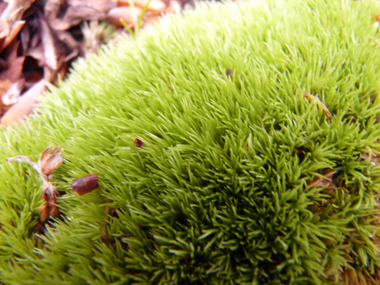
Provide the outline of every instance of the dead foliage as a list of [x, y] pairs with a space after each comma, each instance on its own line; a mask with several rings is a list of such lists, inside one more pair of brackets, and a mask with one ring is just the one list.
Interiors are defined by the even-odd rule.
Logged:
[[[9, 112], [6, 119], [1, 119], [1, 124], [8, 125], [19, 121], [32, 112], [38, 96], [46, 88], [32, 88], [38, 83], [49, 83], [56, 84], [59, 78], [65, 78], [71, 62], [79, 56], [85, 56], [88, 51], [97, 52], [101, 45], [108, 42], [119, 34], [127, 32], [121, 22], [122, 19], [130, 28], [134, 28], [138, 22], [145, 6], [148, 5], [140, 26], [148, 28], [155, 24], [159, 16], [165, 13], [179, 13], [187, 0], [180, 1], [172, 0], [121, 0], [117, 1], [101, 0], [48, 0], [44, 1], [24, 0], [6, 1], [0, 0], [0, 117]], [[28, 91], [33, 100], [20, 100]]]

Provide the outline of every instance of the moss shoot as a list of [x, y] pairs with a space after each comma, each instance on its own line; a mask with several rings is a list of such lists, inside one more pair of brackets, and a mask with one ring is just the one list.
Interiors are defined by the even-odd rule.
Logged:
[[[380, 149], [380, 92], [380, 33], [373, 14], [380, 11], [378, 1], [269, 0], [234, 3], [218, 3], [204, 4], [179, 16], [166, 17], [153, 32], [141, 32], [134, 38], [125, 38], [114, 47], [105, 47], [102, 52], [77, 63], [70, 78], [45, 96], [38, 114], [21, 126], [2, 130], [0, 160], [0, 280], [5, 284], [290, 284], [357, 284], [380, 284], [379, 209], [380, 170], [376, 157]], [[44, 231], [38, 226], [38, 209], [42, 203], [42, 186], [33, 169], [26, 164], [6, 163], [5, 158], [27, 154], [34, 162], [47, 145], [63, 146], [64, 162], [51, 179], [61, 193], [58, 202], [62, 217], [49, 220]], [[100, 188], [80, 197], [69, 188], [72, 180], [90, 174], [98, 174]]]

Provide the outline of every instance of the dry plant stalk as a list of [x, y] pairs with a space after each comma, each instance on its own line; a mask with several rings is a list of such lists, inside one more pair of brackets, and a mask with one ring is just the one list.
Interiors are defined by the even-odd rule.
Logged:
[[335, 188], [336, 187], [332, 181], [333, 180], [331, 180], [333, 176], [336, 172], [337, 171], [332, 171], [328, 173], [324, 175], [325, 176], [318, 179], [317, 179], [308, 185], [309, 189], [310, 188], [314, 187], [318, 185], [324, 186], [327, 186], [327, 189]]
[[332, 120], [332, 116], [330, 112], [326, 106], [325, 105], [325, 104], [320, 101], [317, 97], [307, 93], [304, 93], [303, 96], [305, 98], [311, 99], [319, 105], [317, 106], [320, 106], [323, 110], [327, 116], [330, 121]]

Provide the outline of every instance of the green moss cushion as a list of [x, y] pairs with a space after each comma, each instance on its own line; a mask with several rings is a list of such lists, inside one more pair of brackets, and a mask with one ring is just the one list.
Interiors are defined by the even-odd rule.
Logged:
[[[5, 284], [333, 284], [340, 282], [378, 282], [380, 265], [377, 197], [380, 185], [380, 169], [373, 158], [379, 148], [380, 74], [380, 46], [376, 41], [380, 36], [373, 16], [380, 8], [376, 1], [270, 1], [264, 1], [202, 5], [195, 10], [163, 21], [152, 33], [142, 32], [135, 38], [121, 40], [115, 48], [108, 47], [98, 56], [89, 56], [85, 62], [79, 62], [69, 79], [46, 95], [39, 114], [20, 127], [1, 130], [0, 218], [0, 280]], [[63, 193], [58, 200], [63, 217], [50, 220], [44, 233], [36, 229], [39, 207], [42, 203], [42, 186], [35, 171], [26, 164], [4, 162], [7, 157], [27, 155], [36, 160], [41, 152], [50, 144], [63, 146], [65, 160], [51, 181]], [[100, 188], [82, 197], [70, 190], [70, 181], [88, 174], [98, 174]], [[330, 182], [312, 183], [331, 171], [336, 171]], [[134, 146], [135, 137], [144, 142], [142, 149]], [[323, 106], [331, 112], [331, 119]]]

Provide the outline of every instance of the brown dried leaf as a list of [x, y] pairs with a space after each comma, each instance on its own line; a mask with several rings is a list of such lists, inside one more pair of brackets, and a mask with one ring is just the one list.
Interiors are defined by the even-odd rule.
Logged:
[[20, 40], [23, 51], [23, 53], [26, 53], [28, 49], [31, 35], [30, 34], [29, 25], [24, 25], [24, 26], [19, 34], [20, 36]]
[[8, 34], [5, 38], [0, 48], [0, 52], [4, 50], [14, 39], [19, 33], [26, 22], [23, 20], [18, 20], [20, 21], [16, 21], [11, 25], [10, 30], [10, 31]]
[[62, 153], [63, 149], [60, 147], [53, 148], [49, 147], [44, 150], [40, 156], [38, 163], [39, 166], [42, 173], [47, 176], [60, 167], [60, 166], [63, 162]]
[[37, 100], [38, 96], [45, 90], [45, 81], [42, 79], [20, 97], [19, 101], [10, 108], [3, 116], [0, 121], [3, 125], [8, 126], [14, 123], [19, 123], [27, 116], [33, 112], [34, 106], [38, 101]]
[[47, 23], [41, 14], [40, 15], [40, 21], [42, 36], [42, 42], [44, 57], [44, 59], [46, 66], [53, 70], [57, 70], [58, 68], [58, 58], [55, 45], [55, 41], [51, 30]]
[[333, 176], [336, 172], [337, 171], [332, 171], [326, 174], [325, 174], [323, 178], [322, 177], [318, 179], [317, 179], [308, 185], [309, 189], [310, 188], [317, 186], [317, 185], [326, 186], [327, 189], [337, 188], [336, 187], [332, 181], [333, 180], [331, 180]]
[[34, 1], [35, 0], [14, 0], [12, 1], [7, 1], [8, 5], [3, 12], [1, 16], [1, 19], [7, 21], [11, 23], [22, 19], [23, 14], [31, 5]]
[[45, 13], [45, 17], [47, 21], [52, 29], [61, 31], [66, 30], [81, 23], [81, 22], [89, 20], [104, 20], [106, 17], [109, 10], [116, 6], [116, 1], [102, 0], [47, 0], [46, 4], [44, 8]]
[[306, 98], [311, 99], [315, 102], [322, 108], [329, 120], [332, 120], [332, 116], [330, 112], [326, 106], [316, 97], [310, 94], [306, 93], [302, 95], [304, 96], [302, 97]]
[[0, 38], [2, 39], [6, 37], [9, 33], [10, 29], [10, 26], [7, 21], [3, 20], [0, 19]]
[[42, 44], [40, 44], [35, 47], [33, 47], [29, 48], [27, 55], [28, 56], [32, 57], [32, 58], [36, 59], [37, 62], [39, 67], [43, 67], [45, 62], [43, 50]]
[[12, 82], [19, 80], [22, 74], [24, 63], [25, 58], [23, 56], [17, 57], [17, 51], [19, 46], [19, 42], [13, 42], [8, 48], [5, 53], [6, 58], [5, 67], [4, 65], [3, 70], [0, 74], [0, 80], [9, 80]]
[[17, 157], [7, 158], [6, 161], [8, 162], [12, 162], [14, 161], [27, 163], [31, 165], [35, 170], [39, 172], [39, 168], [37, 164], [38, 163], [33, 162], [29, 157], [25, 156], [15, 156]]
[[6, 106], [8, 106], [16, 103], [17, 102], [24, 85], [25, 81], [25, 79], [23, 78], [11, 84], [10, 86], [6, 92], [1, 98], [2, 104]]
[[98, 188], [98, 176], [95, 174], [90, 174], [78, 179], [74, 179], [71, 184], [72, 188], [72, 190], [76, 192], [77, 194], [81, 196], [88, 193], [92, 192], [94, 189]]

